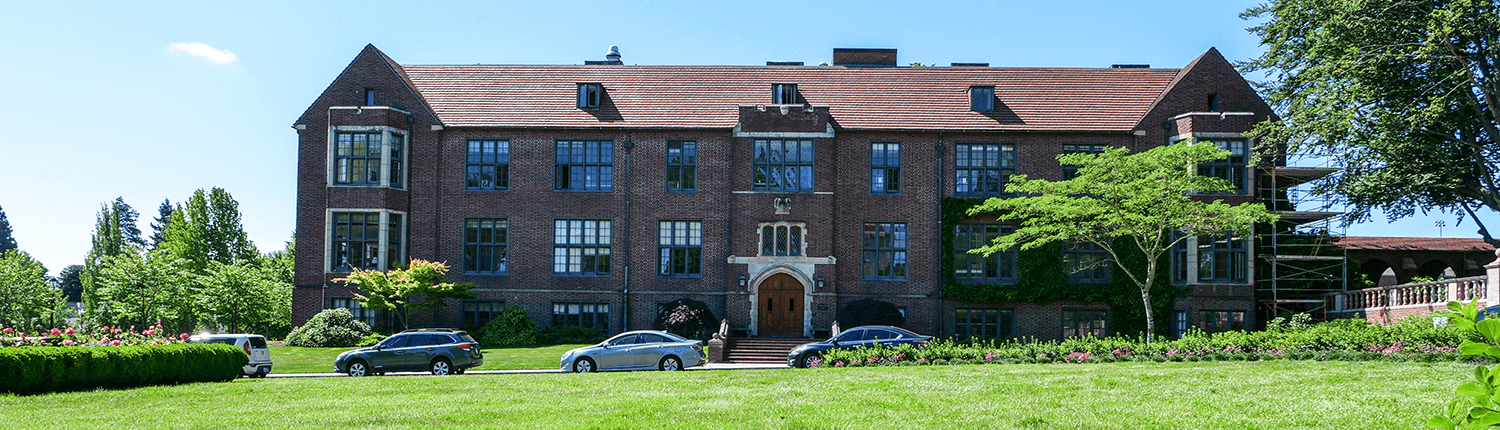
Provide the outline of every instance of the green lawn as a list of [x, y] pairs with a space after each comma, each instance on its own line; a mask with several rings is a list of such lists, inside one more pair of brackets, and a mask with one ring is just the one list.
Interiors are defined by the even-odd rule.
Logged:
[[[474, 370], [550, 369], [559, 367], [559, 360], [563, 352], [584, 345], [555, 345], [549, 346], [522, 348], [483, 348], [484, 364]], [[333, 371], [333, 363], [338, 354], [355, 348], [320, 348], [277, 346], [270, 346], [270, 352], [273, 363], [273, 373], [325, 373]]]
[[1122, 363], [1087, 365], [993, 365], [566, 374], [241, 379], [231, 382], [26, 396], [0, 396], [0, 420], [7, 428], [114, 427], [321, 428], [411, 427], [466, 428], [852, 428], [1275, 429], [1413, 429], [1451, 398], [1455, 385], [1472, 376], [1472, 367], [1450, 364], [1354, 362], [1274, 361], [1270, 362]]

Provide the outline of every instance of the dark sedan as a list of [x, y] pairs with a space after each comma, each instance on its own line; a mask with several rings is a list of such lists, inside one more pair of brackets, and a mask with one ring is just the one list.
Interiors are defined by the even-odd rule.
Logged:
[[894, 346], [905, 344], [914, 344], [920, 346], [926, 346], [932, 337], [917, 334], [902, 328], [890, 326], [861, 326], [846, 330], [825, 341], [804, 344], [792, 349], [789, 353], [788, 361], [789, 366], [802, 368], [809, 367], [809, 363], [821, 357], [823, 352], [831, 350], [863, 347]]

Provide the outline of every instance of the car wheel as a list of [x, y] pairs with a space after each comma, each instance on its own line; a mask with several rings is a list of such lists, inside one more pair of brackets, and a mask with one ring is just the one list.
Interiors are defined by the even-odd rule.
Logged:
[[666, 356], [660, 361], [659, 366], [660, 370], [667, 371], [676, 371], [683, 370], [682, 362], [678, 357], [672, 356]]
[[797, 367], [802, 368], [809, 368], [813, 366], [814, 361], [820, 358], [818, 354], [814, 353], [807, 353], [798, 358]]
[[352, 361], [347, 368], [347, 375], [354, 377], [360, 377], [367, 376], [369, 373], [366, 364], [362, 361]]
[[440, 376], [449, 375], [452, 371], [451, 364], [446, 359], [440, 358], [433, 361], [430, 366], [430, 370], [431, 374]]
[[595, 371], [595, 364], [592, 359], [586, 358], [580, 358], [576, 360], [573, 366], [573, 371], [577, 373], [590, 373]]

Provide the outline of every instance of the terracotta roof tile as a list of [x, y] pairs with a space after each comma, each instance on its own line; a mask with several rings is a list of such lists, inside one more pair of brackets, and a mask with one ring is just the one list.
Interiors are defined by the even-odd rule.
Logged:
[[[445, 125], [481, 127], [571, 127], [732, 128], [738, 121], [737, 105], [771, 104], [772, 83], [796, 83], [803, 98], [814, 105], [827, 105], [838, 127], [849, 129], [951, 129], [1049, 131], [1128, 131], [1138, 123], [1177, 74], [1178, 69], [917, 68], [775, 67], [743, 66], [524, 66], [502, 65], [404, 65], [406, 75]], [[602, 110], [587, 111], [575, 108], [576, 83], [601, 82], [606, 94]], [[971, 112], [967, 90], [972, 85], [994, 85], [998, 102], [994, 112]]]
[[1377, 250], [1414, 250], [1437, 251], [1478, 252], [1492, 252], [1497, 248], [1478, 238], [1441, 238], [1419, 237], [1377, 237], [1347, 236], [1337, 241], [1348, 249]]

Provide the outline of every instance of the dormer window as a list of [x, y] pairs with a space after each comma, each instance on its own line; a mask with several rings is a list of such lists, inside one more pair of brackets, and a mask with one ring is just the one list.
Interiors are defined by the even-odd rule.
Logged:
[[994, 110], [994, 102], [995, 98], [993, 86], [970, 86], [971, 106], [971, 110], [981, 112], [988, 112]]
[[773, 104], [797, 104], [798, 94], [796, 84], [773, 84]]
[[598, 83], [578, 83], [578, 89], [577, 106], [581, 109], [599, 109], [602, 92], [602, 86]]

